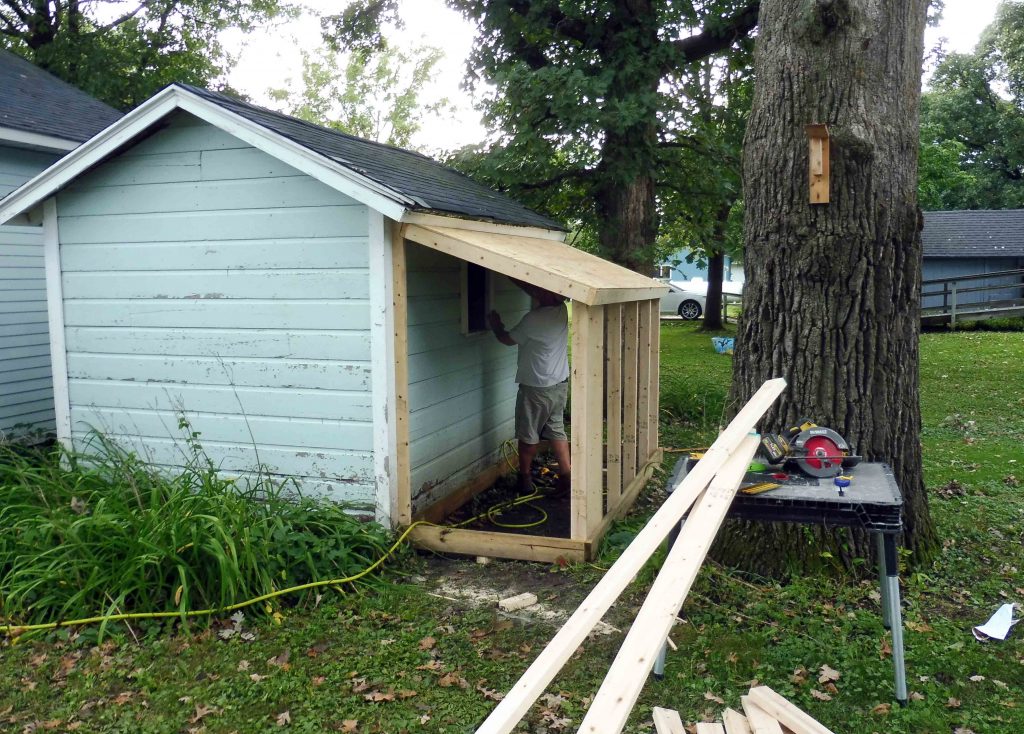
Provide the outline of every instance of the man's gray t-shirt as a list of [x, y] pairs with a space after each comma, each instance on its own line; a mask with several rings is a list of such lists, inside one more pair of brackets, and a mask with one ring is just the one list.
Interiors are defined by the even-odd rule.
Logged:
[[537, 308], [529, 311], [508, 334], [518, 346], [517, 383], [534, 387], [548, 387], [565, 381], [570, 375], [567, 355], [568, 333], [568, 314], [564, 303], [554, 306]]

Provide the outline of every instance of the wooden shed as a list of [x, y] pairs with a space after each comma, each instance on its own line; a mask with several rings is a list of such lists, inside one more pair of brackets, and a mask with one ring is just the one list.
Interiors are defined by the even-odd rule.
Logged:
[[397, 527], [440, 517], [500, 473], [502, 443], [513, 436], [515, 350], [498, 344], [479, 318], [493, 306], [512, 324], [530, 305], [508, 275], [572, 298], [572, 528], [568, 538], [484, 533], [419, 524], [413, 537], [427, 548], [543, 560], [586, 558], [612, 519], [628, 507], [659, 454], [657, 437], [658, 305], [663, 285], [564, 244], [560, 225], [421, 155], [345, 135], [198, 88], [173, 84], [13, 193], [0, 205], [0, 223], [22, 214], [43, 221], [58, 438], [77, 446], [95, 428], [159, 466], [181, 466], [184, 446], [178, 420], [185, 419], [221, 472], [243, 478], [258, 470], [294, 480], [303, 492], [325, 494]]
[[[0, 227], [0, 440], [51, 433], [54, 429], [54, 410], [47, 321], [42, 236], [39, 224], [22, 221]], [[8, 51], [0, 49], [0, 89], [4, 94], [0, 112], [0, 198], [8, 194], [116, 119], [120, 113]]]

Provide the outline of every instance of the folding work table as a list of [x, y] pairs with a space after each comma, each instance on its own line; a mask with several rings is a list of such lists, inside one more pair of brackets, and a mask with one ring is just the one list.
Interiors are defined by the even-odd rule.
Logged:
[[[783, 522], [861, 528], [875, 535], [878, 560], [883, 626], [892, 632], [893, 657], [896, 699], [902, 706], [907, 704], [907, 692], [898, 572], [897, 538], [902, 531], [902, 497], [891, 468], [887, 464], [876, 462], [863, 462], [846, 473], [853, 478], [851, 485], [840, 495], [831, 478], [813, 478], [791, 471], [787, 480], [772, 479], [771, 474], [749, 473], [741, 486], [764, 482], [779, 483], [780, 488], [753, 495], [737, 493], [727, 517], [760, 522]], [[692, 465], [693, 460], [679, 460], [666, 488], [671, 492]], [[664, 674], [664, 648], [654, 667], [655, 676]]]

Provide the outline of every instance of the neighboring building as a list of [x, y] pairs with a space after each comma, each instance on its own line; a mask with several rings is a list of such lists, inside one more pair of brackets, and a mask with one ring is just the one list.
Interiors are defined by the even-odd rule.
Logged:
[[[55, 428], [41, 227], [37, 223], [24, 221], [0, 227], [0, 439], [26, 432], [52, 432]], [[9, 52], [0, 50], [0, 198], [10, 193], [65, 154], [120, 117], [120, 113]]]
[[[562, 226], [422, 155], [359, 139], [191, 86], [171, 85], [0, 203], [0, 223], [25, 212], [42, 212], [46, 238], [58, 438], [78, 444], [96, 427], [157, 465], [180, 466], [184, 447], [177, 419], [184, 416], [219, 469], [242, 477], [258, 467], [400, 525], [503, 464], [500, 447], [513, 435], [516, 350], [498, 344], [484, 322], [493, 307], [512, 325], [530, 304], [506, 276], [517, 277], [573, 298], [574, 331], [572, 536], [541, 547], [529, 536], [511, 536], [494, 549], [500, 556], [586, 558], [604, 530], [604, 481], [608, 477], [608, 514], [642, 485], [648, 462], [657, 455], [657, 303], [665, 289], [661, 284], [564, 244]], [[634, 358], [620, 370], [633, 391], [631, 420], [614, 423], [634, 448], [604, 459], [604, 319], [618, 349]], [[447, 529], [433, 541], [442, 547], [463, 531]]]
[[[707, 281], [707, 266], [696, 259], [692, 262], [687, 261], [690, 251], [684, 249], [674, 254], [659, 265], [657, 276], [674, 282], [698, 279]], [[726, 255], [724, 266], [724, 281], [742, 283], [745, 279], [743, 266], [742, 262], [735, 261], [731, 256]]]
[[[924, 281], [986, 274], [1024, 268], [1024, 209], [1011, 210], [970, 210], [925, 212], [922, 236], [923, 250], [922, 277]], [[959, 305], [1018, 299], [1024, 296], [1021, 285], [1022, 278], [1018, 275], [967, 280], [961, 284], [962, 289], [1006, 284], [1006, 288], [964, 293], [958, 295]], [[926, 284], [923, 289], [922, 308], [943, 307], [943, 297], [939, 295], [927, 295], [943, 287], [937, 284]]]

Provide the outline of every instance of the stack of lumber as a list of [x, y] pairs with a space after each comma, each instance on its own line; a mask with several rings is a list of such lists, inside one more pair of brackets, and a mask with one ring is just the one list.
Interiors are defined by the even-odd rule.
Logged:
[[[740, 697], [744, 714], [727, 708], [722, 715], [723, 723], [696, 723], [696, 734], [835, 734], [832, 731], [767, 686], [751, 687], [748, 695]], [[677, 711], [671, 709], [655, 707], [653, 711], [653, 719], [657, 734], [685, 734], [686, 730]]]
[[620, 734], [708, 551], [758, 447], [759, 439], [753, 428], [784, 389], [786, 381], [777, 379], [766, 382], [728, 425], [696, 465], [679, 482], [663, 504], [499, 704], [477, 730], [477, 734], [509, 734], [674, 527], [687, 515], [687, 520], [666, 559], [578, 731], [584, 734]]

